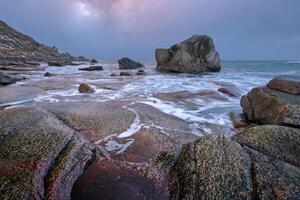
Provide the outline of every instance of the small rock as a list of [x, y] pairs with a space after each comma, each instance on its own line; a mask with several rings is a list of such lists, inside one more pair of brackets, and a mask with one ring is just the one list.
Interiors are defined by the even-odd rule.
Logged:
[[115, 77], [113, 76], [119, 76], [115, 73], [113, 73], [109, 76]]
[[100, 71], [104, 70], [102, 66], [91, 66], [89, 67], [85, 68], [81, 68], [78, 70], [85, 71]]
[[46, 77], [52, 77], [57, 75], [49, 72], [47, 72], [43, 75]]
[[119, 60], [118, 61], [119, 65], [119, 69], [125, 69], [127, 70], [136, 69], [144, 67], [144, 65], [142, 65], [142, 64], [132, 60], [128, 58], [123, 58]]
[[135, 74], [138, 75], [143, 75], [141, 76], [146, 75], [145, 71], [141, 70], [140, 70]]
[[84, 84], [80, 84], [79, 88], [79, 92], [82, 93], [92, 93], [96, 91], [92, 88], [92, 87], [87, 84], [83, 83]]
[[92, 59], [91, 62], [93, 64], [95, 64], [99, 62], [95, 59]]
[[11, 77], [1, 72], [0, 73], [0, 87], [1, 85], [3, 86], [13, 84], [17, 82], [17, 79]]
[[229, 87], [230, 86], [226, 87], [222, 87], [218, 89], [218, 91], [231, 97], [240, 97], [242, 92], [238, 89], [234, 87]]
[[48, 66], [61, 67], [65, 65], [63, 62], [59, 62], [51, 61], [49, 63], [48, 61]]
[[133, 74], [129, 72], [120, 72], [120, 76], [133, 76]]

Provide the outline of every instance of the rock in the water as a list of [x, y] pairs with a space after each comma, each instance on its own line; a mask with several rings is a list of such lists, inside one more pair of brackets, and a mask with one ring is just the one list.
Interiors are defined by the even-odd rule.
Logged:
[[63, 62], [49, 61], [48, 64], [48, 66], [61, 67], [65, 65]]
[[46, 77], [52, 77], [57, 75], [49, 72], [47, 72], [43, 75]]
[[247, 95], [242, 97], [241, 101], [241, 105], [249, 121], [255, 122], [261, 124], [283, 125], [296, 126], [300, 126], [300, 96], [282, 92], [275, 90], [270, 89], [266, 87], [260, 88], [255, 88], [248, 93]]
[[240, 97], [242, 93], [238, 88], [227, 86], [226, 86], [219, 88], [218, 91], [231, 97]]
[[142, 70], [140, 70], [135, 74], [138, 75], [142, 75], [140, 76], [146, 75], [146, 72]]
[[85, 71], [100, 71], [104, 70], [102, 66], [91, 66], [89, 67], [85, 68], [81, 68], [78, 70]]
[[132, 76], [135, 75], [129, 72], [120, 72], [120, 76]]
[[91, 62], [93, 64], [95, 64], [99, 62], [95, 59], [92, 59]]
[[267, 86], [272, 89], [288, 93], [295, 95], [300, 95], [300, 76], [290, 76], [284, 75], [286, 76], [280, 76], [275, 78], [269, 82]]
[[123, 69], [127, 70], [136, 69], [144, 67], [144, 65], [135, 61], [132, 60], [128, 58], [123, 58], [119, 60], [118, 61], [119, 65], [119, 69]]
[[112, 73], [110, 76], [114, 77], [119, 75], [115, 73]]
[[194, 36], [180, 43], [174, 45], [169, 49], [156, 49], [155, 53], [157, 64], [157, 70], [164, 72], [189, 73], [215, 72], [217, 72], [221, 70], [219, 53], [215, 50], [215, 46], [213, 40], [209, 37], [205, 35], [194, 35]]
[[90, 86], [87, 84], [83, 83], [81, 84], [80, 84], [79, 88], [79, 92], [82, 93], [92, 93], [96, 91]]
[[251, 199], [252, 186], [251, 181], [251, 161], [247, 152], [241, 145], [227, 137], [220, 135], [213, 135], [209, 136], [206, 136], [191, 144], [184, 146], [175, 165], [171, 171], [170, 177], [171, 181], [171, 187], [172, 199]]
[[0, 73], [0, 86], [3, 86], [13, 84], [17, 82], [17, 79], [11, 77], [1, 72]]

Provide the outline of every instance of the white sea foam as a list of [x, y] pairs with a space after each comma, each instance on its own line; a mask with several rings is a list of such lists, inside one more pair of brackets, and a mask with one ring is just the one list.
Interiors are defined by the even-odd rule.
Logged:
[[133, 112], [136, 116], [135, 120], [134, 121], [128, 129], [117, 136], [119, 138], [126, 138], [131, 136], [138, 132], [141, 128], [142, 128], [143, 124], [141, 124], [140, 118], [138, 114], [135, 110], [128, 107], [129, 106], [124, 106], [123, 108], [127, 109]]

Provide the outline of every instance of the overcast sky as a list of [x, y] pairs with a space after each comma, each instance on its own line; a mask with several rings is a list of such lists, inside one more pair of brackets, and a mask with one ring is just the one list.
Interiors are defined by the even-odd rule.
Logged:
[[66, 51], [76, 55], [82, 55], [103, 60], [112, 60], [125, 56], [140, 60], [154, 60], [154, 48], [166, 47], [183, 40], [195, 34], [208, 34], [214, 39], [217, 49], [220, 53], [223, 60], [250, 59], [300, 59], [300, 0], [294, 0], [0, 0], [0, 18], [18, 30], [33, 37], [38, 41], [48, 45], [57, 47], [62, 51]]

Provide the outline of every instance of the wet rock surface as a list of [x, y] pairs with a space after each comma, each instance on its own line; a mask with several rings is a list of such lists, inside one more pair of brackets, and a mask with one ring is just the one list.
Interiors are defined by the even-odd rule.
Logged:
[[169, 49], [156, 49], [155, 53], [157, 64], [157, 70], [164, 72], [187, 73], [217, 72], [221, 70], [220, 62], [220, 58], [218, 52], [216, 52], [215, 47], [213, 40], [209, 37], [205, 35], [195, 35], [190, 38], [180, 43], [174, 45]]
[[102, 66], [91, 66], [89, 67], [85, 68], [81, 68], [78, 70], [85, 71], [100, 71], [104, 70]]

